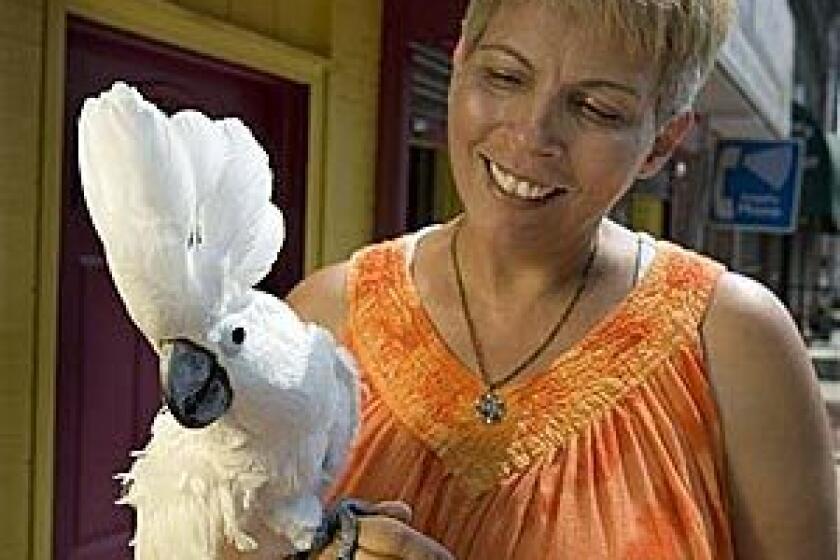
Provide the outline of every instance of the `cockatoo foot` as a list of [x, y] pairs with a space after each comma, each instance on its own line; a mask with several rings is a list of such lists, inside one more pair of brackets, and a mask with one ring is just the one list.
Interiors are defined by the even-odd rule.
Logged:
[[375, 508], [370, 504], [361, 500], [353, 499], [342, 499], [326, 512], [320, 526], [316, 531], [311, 549], [298, 553], [295, 560], [307, 560], [324, 549], [337, 539], [339, 548], [336, 560], [353, 560], [358, 547], [359, 525], [358, 517], [377, 514]]

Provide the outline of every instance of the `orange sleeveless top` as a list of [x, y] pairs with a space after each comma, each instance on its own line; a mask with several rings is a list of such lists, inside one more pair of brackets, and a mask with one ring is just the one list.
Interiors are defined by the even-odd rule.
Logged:
[[376, 500], [402, 499], [413, 507], [412, 527], [444, 544], [459, 560], [554, 559], [581, 560], [732, 559], [733, 549], [727, 510], [721, 426], [704, 365], [699, 327], [722, 266], [665, 242], [658, 242], [655, 258], [637, 286], [606, 318], [541, 373], [500, 388], [508, 410], [501, 423], [486, 425], [478, 417], [473, 404], [485, 389], [479, 379], [460, 362], [437, 333], [413, 285], [406, 260], [406, 238], [372, 246], [355, 255], [348, 279], [348, 318], [343, 339], [359, 361], [362, 379], [362, 424], [348, 464], [330, 494]]

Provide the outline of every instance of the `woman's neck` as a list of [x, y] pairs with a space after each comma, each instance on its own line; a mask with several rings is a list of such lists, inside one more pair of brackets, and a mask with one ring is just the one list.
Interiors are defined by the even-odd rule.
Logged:
[[503, 302], [530, 301], [566, 294], [575, 289], [588, 259], [599, 240], [601, 222], [564, 233], [542, 230], [532, 235], [519, 232], [516, 237], [500, 235], [491, 229], [484, 229], [474, 226], [465, 215], [457, 226], [461, 229], [457, 237], [457, 249], [459, 265], [472, 297], [479, 302], [494, 304]]

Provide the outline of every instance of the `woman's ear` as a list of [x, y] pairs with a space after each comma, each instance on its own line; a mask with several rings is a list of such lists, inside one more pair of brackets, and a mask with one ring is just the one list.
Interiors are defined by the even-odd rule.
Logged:
[[454, 65], [462, 62], [466, 53], [465, 52], [466, 47], [464, 38], [462, 34], [459, 38], [452, 55]]
[[668, 120], [658, 133], [650, 150], [637, 175], [638, 179], [647, 179], [653, 177], [667, 161], [675, 149], [692, 128], [696, 119], [695, 113], [691, 111], [686, 111], [676, 115]]

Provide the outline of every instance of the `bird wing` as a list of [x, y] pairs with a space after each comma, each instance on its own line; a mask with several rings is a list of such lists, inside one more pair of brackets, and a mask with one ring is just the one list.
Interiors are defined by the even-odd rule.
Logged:
[[[358, 427], [360, 402], [357, 368], [355, 361], [347, 349], [338, 345], [329, 331], [315, 325], [309, 325], [312, 332], [312, 347], [311, 356], [322, 355], [330, 363], [326, 366], [334, 373], [336, 384], [335, 408], [328, 429], [327, 447], [322, 467], [326, 485], [332, 481], [338, 474], [345, 462]], [[318, 362], [313, 359], [313, 365], [318, 368]]]

